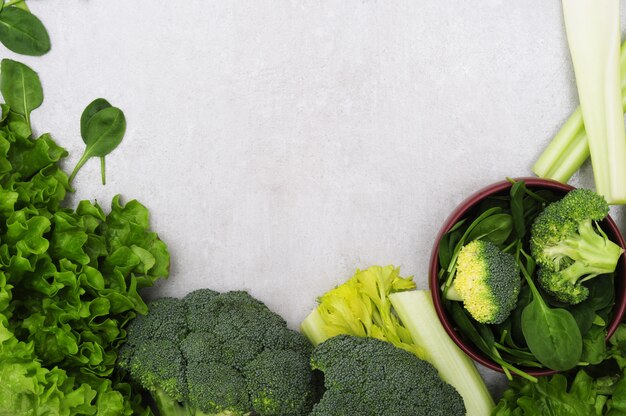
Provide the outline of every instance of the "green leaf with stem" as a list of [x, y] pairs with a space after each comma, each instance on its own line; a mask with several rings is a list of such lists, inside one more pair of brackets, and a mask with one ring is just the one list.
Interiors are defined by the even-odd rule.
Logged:
[[41, 105], [43, 101], [43, 92], [39, 78], [36, 72], [27, 66], [19, 62], [4, 58], [0, 64], [0, 90], [6, 103], [10, 107], [12, 111], [24, 117], [25, 122], [30, 127], [30, 113]]
[[101, 170], [103, 185], [105, 182], [105, 173], [103, 159], [121, 143], [126, 129], [126, 121], [123, 112], [118, 108], [110, 106], [106, 100], [98, 99], [91, 103], [85, 110], [81, 119], [81, 135], [86, 145], [86, 149], [69, 178], [70, 183], [72, 182], [77, 173], [88, 160], [93, 157], [97, 157], [101, 159]]
[[[530, 350], [540, 363], [551, 369], [562, 371], [571, 369], [579, 362], [582, 352], [582, 337], [576, 321], [570, 312], [561, 308], [550, 308], [543, 299], [526, 268], [522, 267], [521, 270], [532, 293], [533, 299], [524, 309], [522, 313], [522, 332]], [[522, 250], [519, 251], [528, 261], [533, 259]]]
[[7, 7], [7, 4], [0, 13], [0, 41], [10, 50], [20, 54], [34, 56], [39, 56], [43, 55], [49, 51], [51, 46], [48, 33], [42, 22], [34, 15], [30, 12], [17, 7]]
[[[87, 126], [90, 120], [100, 111], [106, 108], [112, 107], [112, 105], [106, 100], [102, 98], [97, 98], [86, 107], [81, 116], [80, 124], [81, 136], [86, 145], [87, 143]], [[101, 166], [101, 172], [102, 184], [105, 185], [106, 183], [105, 168], [105, 158], [100, 156]]]

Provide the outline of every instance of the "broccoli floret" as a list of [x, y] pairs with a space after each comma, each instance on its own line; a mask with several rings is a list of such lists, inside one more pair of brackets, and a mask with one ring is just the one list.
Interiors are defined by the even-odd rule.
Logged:
[[310, 390], [310, 380], [299, 376], [310, 371], [309, 364], [310, 359], [299, 351], [289, 350], [264, 350], [253, 360], [248, 363], [244, 371], [244, 375], [252, 402], [252, 407], [256, 413], [264, 415], [287, 416], [301, 416], [302, 409], [310, 408], [312, 396], [308, 395], [302, 396], [301, 392]]
[[618, 244], [611, 241], [597, 223], [608, 215], [608, 205], [603, 197], [590, 190], [584, 189], [577, 189], [569, 192], [564, 198], [549, 205], [536, 218], [531, 229], [531, 252], [539, 266], [538, 283], [547, 292], [562, 302], [570, 304], [580, 303], [588, 297], [589, 291], [582, 283], [597, 276], [614, 272], [623, 250]]
[[519, 267], [513, 256], [500, 250], [495, 244], [482, 240], [473, 240], [460, 250], [457, 260], [457, 272], [452, 286], [446, 293], [447, 299], [452, 300], [463, 301], [464, 306], [473, 318], [482, 323], [493, 324], [501, 323], [506, 320], [516, 305], [521, 286], [520, 272]]
[[312, 407], [316, 391], [314, 376], [308, 364], [312, 347], [301, 334], [288, 329], [284, 320], [246, 292], [230, 292], [221, 294], [203, 288], [189, 294], [184, 299], [164, 298], [149, 303], [149, 313], [134, 320], [129, 326], [126, 343], [121, 351], [118, 365], [129, 377], [151, 393], [162, 416], [179, 415], [212, 416], [241, 416], [253, 414], [261, 416], [306, 415]]
[[455, 389], [441, 380], [437, 372], [433, 366], [410, 353], [389, 343], [372, 338], [363, 338], [346, 335], [340, 335], [329, 339], [315, 348], [311, 357], [312, 368], [323, 371], [326, 390], [319, 403], [314, 406], [311, 416], [357, 415], [362, 416], [439, 416], [465, 415], [464, 401]]

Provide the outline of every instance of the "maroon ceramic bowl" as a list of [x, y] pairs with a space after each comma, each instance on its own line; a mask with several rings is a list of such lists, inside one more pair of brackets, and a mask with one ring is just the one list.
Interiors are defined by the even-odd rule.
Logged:
[[[435, 308], [439, 318], [447, 333], [461, 349], [473, 359], [484, 366], [499, 372], [504, 372], [500, 366], [485, 355], [469, 341], [464, 340], [456, 330], [453, 322], [449, 317], [443, 305], [438, 281], [439, 263], [438, 255], [439, 243], [443, 235], [456, 223], [465, 217], [484, 199], [490, 196], [507, 193], [513, 184], [507, 181], [501, 181], [484, 188], [469, 197], [454, 210], [444, 223], [436, 239], [430, 259], [429, 276], [429, 283]], [[619, 260], [616, 271], [615, 280], [615, 304], [613, 312], [614, 316], [608, 327], [608, 338], [614, 333], [621, 321], [626, 308], [626, 256], [622, 255]], [[555, 181], [530, 177], [528, 178], [519, 178], [515, 180], [523, 180], [528, 188], [536, 190], [543, 189], [565, 193], [575, 188]], [[602, 223], [603, 229], [611, 240], [626, 249], [626, 245], [616, 223], [608, 216]], [[527, 368], [521, 367], [519, 368], [532, 376], [540, 376], [553, 374], [558, 371], [547, 369]]]

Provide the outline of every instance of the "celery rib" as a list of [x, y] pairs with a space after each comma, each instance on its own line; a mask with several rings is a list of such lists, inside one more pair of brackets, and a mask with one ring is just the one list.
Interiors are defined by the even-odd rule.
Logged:
[[[590, 155], [587, 134], [584, 124], [582, 111], [579, 106], [567, 120], [534, 164], [531, 170], [539, 177], [566, 183], [571, 177], [582, 165]], [[626, 41], [621, 45], [620, 58], [620, 68], [622, 103], [622, 113], [626, 113]]]

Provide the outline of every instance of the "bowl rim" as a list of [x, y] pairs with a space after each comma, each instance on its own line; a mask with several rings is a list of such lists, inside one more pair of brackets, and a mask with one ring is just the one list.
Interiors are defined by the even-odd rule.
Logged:
[[[502, 367], [487, 357], [469, 342], [465, 342], [455, 330], [443, 306], [438, 280], [439, 264], [438, 252], [441, 239], [446, 232], [455, 224], [472, 208], [480, 201], [487, 197], [510, 188], [512, 184], [508, 179], [485, 186], [462, 201], [445, 220], [437, 235], [430, 258], [428, 282], [436, 312], [441, 323], [447, 333], [459, 348], [475, 361], [488, 368], [504, 374]], [[621, 276], [622, 284], [618, 286], [619, 290], [614, 297], [622, 300], [614, 305], [614, 317], [607, 329], [607, 340], [611, 337], [619, 325], [626, 310], [626, 285], [624, 277], [626, 273], [626, 257], [623, 253], [619, 259], [618, 264], [622, 270]], [[520, 177], [512, 179], [516, 181], [524, 181], [528, 187], [542, 187], [547, 189], [568, 192], [576, 187], [551, 180], [532, 177]], [[616, 222], [608, 215], [603, 221], [615, 237], [613, 241], [626, 250], [626, 244]], [[518, 367], [523, 371], [532, 376], [544, 376], [558, 373], [558, 370]]]

